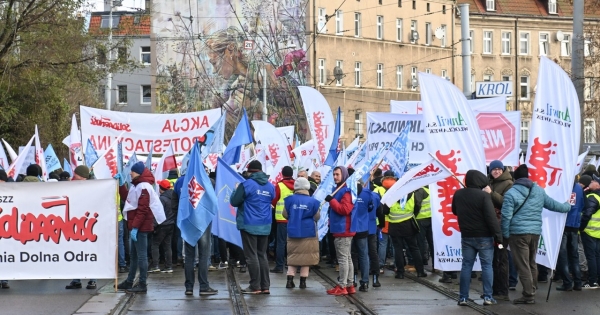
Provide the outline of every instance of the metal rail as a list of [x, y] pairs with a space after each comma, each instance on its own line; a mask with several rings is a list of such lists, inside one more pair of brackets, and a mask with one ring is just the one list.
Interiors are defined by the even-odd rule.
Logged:
[[[344, 296], [353, 304], [357, 307], [361, 315], [377, 315], [377, 313], [361, 300], [354, 295], [354, 294], [350, 294]], [[319, 276], [331, 285], [334, 286], [338, 283], [332, 279], [320, 270], [318, 269], [312, 269], [311, 271]]]
[[228, 289], [232, 303], [233, 309], [235, 315], [249, 315], [248, 307], [242, 294], [240, 288], [235, 272], [235, 268], [229, 267], [226, 272], [227, 273]]

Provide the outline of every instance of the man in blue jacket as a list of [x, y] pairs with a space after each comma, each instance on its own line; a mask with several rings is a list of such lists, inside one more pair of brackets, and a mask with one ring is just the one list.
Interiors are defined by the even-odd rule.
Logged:
[[361, 275], [359, 291], [368, 292], [369, 276], [370, 264], [368, 247], [369, 225], [369, 216], [370, 212], [374, 212], [374, 209], [372, 192], [366, 188], [362, 188], [362, 181], [358, 187], [360, 192], [354, 205], [356, 228], [357, 231], [352, 240], [352, 254], [351, 252], [355, 275], [357, 274], [357, 270], [360, 269]]
[[267, 260], [268, 237], [271, 231], [272, 217], [271, 203], [275, 196], [275, 188], [268, 180], [268, 176], [262, 170], [262, 164], [255, 160], [249, 163], [248, 168], [249, 178], [238, 186], [233, 193], [230, 199], [230, 204], [235, 207], [238, 207], [236, 218], [237, 227], [241, 232], [244, 253], [250, 277], [250, 286], [241, 292], [245, 294], [270, 294], [269, 288], [270, 284], [268, 258]]

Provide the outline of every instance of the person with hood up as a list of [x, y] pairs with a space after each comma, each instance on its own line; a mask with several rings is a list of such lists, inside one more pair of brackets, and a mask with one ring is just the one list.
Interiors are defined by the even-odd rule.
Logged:
[[491, 196], [485, 190], [489, 189], [488, 184], [488, 178], [482, 173], [477, 170], [469, 170], [465, 177], [465, 188], [460, 189], [455, 192], [452, 203], [452, 211], [457, 217], [461, 234], [462, 253], [463, 257], [460, 278], [460, 298], [458, 304], [462, 306], [467, 305], [472, 270], [478, 253], [482, 269], [483, 294], [484, 305], [497, 304], [496, 300], [492, 296], [492, 286], [493, 276], [492, 265], [494, 249], [494, 242], [502, 244], [502, 237], [500, 227], [496, 217]]
[[571, 207], [568, 201], [561, 203], [548, 196], [542, 188], [528, 178], [528, 170], [527, 165], [523, 164], [514, 171], [515, 184], [505, 194], [501, 212], [502, 216], [501, 222], [502, 230], [502, 236], [509, 239], [512, 256], [523, 288], [522, 297], [514, 300], [513, 304], [534, 304], [538, 277], [537, 273], [536, 258], [542, 224], [542, 212], [543, 208], [556, 212], [565, 213], [570, 211]]
[[267, 256], [268, 238], [271, 229], [272, 219], [271, 203], [275, 197], [275, 188], [268, 180], [268, 176], [262, 170], [262, 165], [259, 161], [253, 160], [248, 165], [249, 178], [237, 186], [230, 199], [230, 204], [234, 207], [238, 207], [236, 218], [237, 227], [241, 234], [244, 254], [246, 259], [247, 267], [250, 277], [249, 287], [241, 291], [245, 294], [270, 294], [270, 287], [269, 268]]
[[[588, 263], [588, 281], [582, 286], [587, 289], [595, 289], [599, 288], [598, 281], [600, 273], [600, 211], [598, 211], [600, 208], [600, 178], [592, 175], [592, 180], [585, 179], [584, 183], [589, 182], [589, 186], [585, 188], [586, 194], [586, 200], [584, 209], [582, 213], [580, 226], [581, 236], [586, 258]], [[585, 174], [582, 179], [587, 176]]]
[[[384, 215], [382, 208], [381, 214], [378, 218], [379, 222], [378, 228], [380, 228], [379, 243], [378, 251], [379, 261], [379, 274], [383, 274], [387, 256], [388, 242], [390, 239], [388, 232], [389, 232], [389, 215]], [[373, 190], [376, 193], [382, 198], [390, 187], [396, 182], [393, 171], [386, 171], [385, 176], [379, 176], [374, 179], [371, 182]], [[374, 176], [381, 173], [380, 168], [374, 171]]]
[[[153, 267], [150, 268], [148, 272], [158, 272], [171, 273], [173, 272], [172, 263], [172, 254], [171, 239], [173, 235], [174, 227], [176, 220], [175, 214], [172, 212], [171, 205], [171, 201], [173, 190], [171, 187], [171, 181], [167, 180], [162, 180], [158, 182], [160, 197], [160, 201], [162, 204], [165, 212], [166, 220], [159, 225], [155, 220], [154, 225], [154, 234], [152, 240], [152, 247]], [[159, 249], [162, 245], [164, 251], [165, 267], [162, 271], [159, 267]]]
[[39, 170], [42, 169], [36, 164], [32, 164], [27, 167], [26, 172], [26, 176], [23, 180], [23, 182], [42, 182], [39, 178], [40, 174], [41, 175]]
[[275, 219], [277, 224], [276, 229], [276, 266], [270, 271], [274, 273], [283, 273], [283, 269], [285, 262], [285, 257], [287, 237], [287, 226], [288, 222], [283, 215], [284, 205], [284, 199], [294, 194], [294, 188], [293, 169], [289, 166], [284, 166], [281, 172], [284, 178], [275, 185], [275, 197], [272, 202], [272, 205], [275, 209]]

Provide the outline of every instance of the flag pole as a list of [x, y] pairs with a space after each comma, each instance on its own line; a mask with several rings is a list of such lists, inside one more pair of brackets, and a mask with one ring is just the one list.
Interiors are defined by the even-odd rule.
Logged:
[[125, 131], [123, 131], [119, 136], [115, 138], [115, 140], [108, 148], [98, 159], [90, 168], [90, 170], [93, 170], [96, 164], [120, 141], [121, 141], [123, 135]]
[[452, 177], [453, 177], [460, 183], [463, 188], [467, 188], [466, 187], [458, 177], [440, 161], [434, 155], [429, 152], [428, 154], [437, 162], [449, 173], [450, 173]]
[[[328, 194], [332, 196], [335, 195], [342, 187], [346, 186], [346, 182], [345, 182], [341, 185], [335, 190], [330, 194]], [[327, 201], [323, 200], [325, 201], [321, 201], [323, 202], [321, 203], [319, 208], [321, 208]]]

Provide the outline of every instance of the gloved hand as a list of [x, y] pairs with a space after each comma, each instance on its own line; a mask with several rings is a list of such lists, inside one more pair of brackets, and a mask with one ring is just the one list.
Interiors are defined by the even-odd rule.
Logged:
[[334, 198], [330, 195], [327, 195], [325, 198], [325, 201], [329, 202]]
[[132, 241], [137, 242], [137, 238], [138, 228], [133, 228], [131, 232], [130, 233], [130, 237]]
[[119, 186], [123, 186], [125, 184], [125, 180], [121, 174], [119, 173], [117, 174], [113, 177], [113, 178], [117, 180], [118, 180], [119, 184]]

